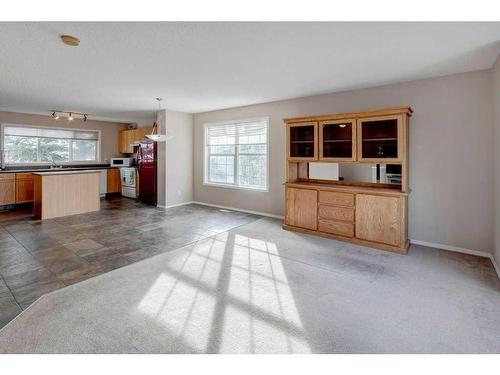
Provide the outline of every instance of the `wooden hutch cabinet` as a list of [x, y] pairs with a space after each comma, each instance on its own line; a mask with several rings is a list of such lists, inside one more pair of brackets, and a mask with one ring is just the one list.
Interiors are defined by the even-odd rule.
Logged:
[[[356, 243], [381, 249], [406, 254], [409, 244], [407, 232], [408, 166], [408, 133], [409, 119], [413, 110], [409, 107], [404, 107], [364, 112], [288, 119], [284, 119], [287, 130], [287, 154], [285, 218], [284, 229], [312, 234]], [[389, 164], [398, 166], [401, 172], [401, 184], [391, 184], [329, 180], [321, 180], [309, 178], [309, 166], [310, 162], [329, 163], [352, 163]]]

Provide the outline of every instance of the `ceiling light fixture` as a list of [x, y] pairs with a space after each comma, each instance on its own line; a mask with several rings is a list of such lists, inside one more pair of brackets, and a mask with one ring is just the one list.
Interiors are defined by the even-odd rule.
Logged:
[[69, 35], [60, 35], [60, 37], [63, 43], [70, 46], [78, 46], [80, 42], [81, 41], [77, 38], [73, 36]]
[[[158, 134], [158, 125], [156, 121], [155, 121], [152, 127], [151, 133], [150, 134], [146, 134], [146, 137], [151, 140], [158, 142], [166, 142], [168, 138], [169, 139], [174, 138], [165, 134]], [[156, 99], [158, 103], [158, 113], [161, 109], [161, 104], [162, 98], [156, 98]]]
[[70, 112], [66, 111], [54, 110], [49, 111], [52, 112], [52, 117], [56, 120], [57, 120], [61, 117], [60, 114], [68, 114], [67, 119], [69, 120], [67, 121], [72, 121], [75, 119], [75, 115], [80, 116], [84, 123], [85, 122], [86, 122], [88, 118], [88, 114], [86, 113]]

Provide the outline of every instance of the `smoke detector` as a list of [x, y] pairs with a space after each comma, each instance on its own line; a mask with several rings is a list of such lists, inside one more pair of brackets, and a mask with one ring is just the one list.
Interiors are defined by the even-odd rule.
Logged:
[[60, 35], [60, 37], [63, 43], [70, 46], [78, 46], [80, 42], [81, 41], [77, 38], [73, 36], [69, 35]]

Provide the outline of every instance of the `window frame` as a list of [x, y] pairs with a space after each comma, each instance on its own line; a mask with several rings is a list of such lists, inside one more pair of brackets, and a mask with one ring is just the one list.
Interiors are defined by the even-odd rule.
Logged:
[[[76, 161], [61, 162], [57, 162], [57, 165], [80, 165], [101, 163], [101, 130], [92, 129], [68, 128], [61, 127], [41, 126], [25, 124], [9, 123], [0, 123], [0, 150], [4, 150], [4, 132], [5, 128], [10, 126], [15, 127], [19, 127], [41, 129], [60, 130], [73, 131], [92, 132], [96, 132], [97, 134], [96, 160]], [[4, 166], [49, 166], [53, 164], [52, 162], [16, 163], [6, 162], [5, 160]], [[69, 151], [72, 159], [73, 151], [71, 147]]]
[[[269, 137], [270, 117], [260, 117], [256, 118], [251, 118], [235, 120], [230, 120], [218, 122], [203, 123], [203, 186], [225, 188], [239, 190], [244, 190], [258, 192], [269, 192], [270, 180], [270, 167], [269, 169], [270, 157]], [[239, 152], [236, 151], [234, 155], [234, 175], [235, 183], [233, 184], [218, 183], [210, 182], [208, 178], [209, 166], [209, 154], [207, 144], [207, 134], [210, 127], [247, 123], [248, 122], [265, 122], [266, 132], [266, 163], [265, 161], [266, 169], [266, 185], [264, 188], [260, 188], [237, 185], [236, 183], [238, 176], [238, 172]], [[228, 156], [227, 154], [220, 156]], [[247, 155], [244, 152], [243, 155]]]

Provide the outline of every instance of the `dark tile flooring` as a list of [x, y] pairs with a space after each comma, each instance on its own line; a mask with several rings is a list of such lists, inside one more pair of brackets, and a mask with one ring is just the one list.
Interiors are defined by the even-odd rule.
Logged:
[[201, 239], [256, 220], [261, 217], [254, 215], [193, 204], [168, 209], [156, 208], [125, 198], [113, 198], [101, 201], [101, 208], [99, 212], [41, 221], [33, 219], [31, 210], [27, 209], [0, 211], [0, 329], [42, 295], [63, 287], [164, 252], [170, 251]]

